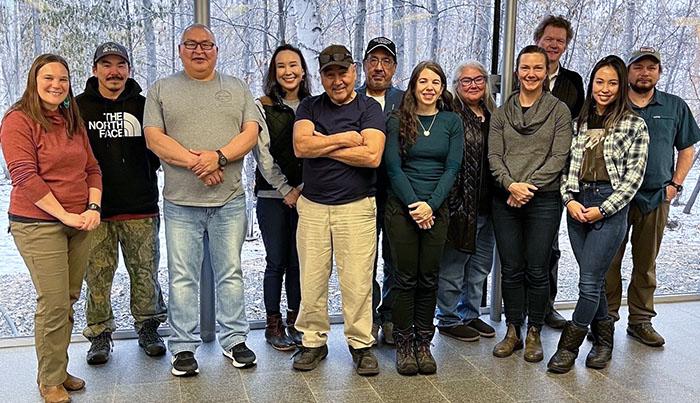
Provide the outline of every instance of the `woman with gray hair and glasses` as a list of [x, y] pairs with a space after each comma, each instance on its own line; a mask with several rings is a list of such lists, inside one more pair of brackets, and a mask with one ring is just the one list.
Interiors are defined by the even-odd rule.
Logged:
[[469, 61], [460, 65], [454, 72], [451, 91], [455, 94], [453, 110], [459, 113], [464, 125], [464, 152], [461, 167], [448, 199], [450, 221], [448, 229], [448, 237], [440, 262], [437, 317], [439, 330], [443, 335], [466, 341], [476, 341], [481, 337], [495, 337], [495, 330], [479, 318], [484, 283], [491, 269], [495, 242], [491, 217], [492, 177], [489, 171], [487, 155], [487, 141], [491, 112], [495, 107], [488, 74], [483, 65], [475, 61]]

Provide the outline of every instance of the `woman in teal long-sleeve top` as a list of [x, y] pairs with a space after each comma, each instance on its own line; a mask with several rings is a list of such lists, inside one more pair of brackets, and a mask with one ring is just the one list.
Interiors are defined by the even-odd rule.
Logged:
[[460, 168], [463, 151], [463, 125], [458, 115], [450, 111], [451, 95], [445, 90], [446, 78], [442, 68], [434, 62], [424, 61], [414, 69], [399, 111], [389, 119], [387, 140], [384, 155], [390, 186], [385, 218], [385, 223], [396, 268], [392, 314], [397, 351], [396, 360], [397, 371], [402, 374], [434, 373], [437, 367], [430, 351], [430, 344], [434, 333], [433, 318], [435, 309], [439, 262], [447, 235], [448, 215], [446, 200]]

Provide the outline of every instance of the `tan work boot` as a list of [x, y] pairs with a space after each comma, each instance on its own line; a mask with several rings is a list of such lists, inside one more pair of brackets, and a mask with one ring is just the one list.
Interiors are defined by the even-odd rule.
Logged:
[[493, 355], [500, 358], [504, 358], [510, 356], [515, 350], [519, 350], [523, 348], [523, 344], [522, 340], [519, 335], [519, 330], [512, 324], [508, 324], [507, 332], [503, 340], [495, 345], [493, 351]]
[[71, 398], [66, 390], [63, 385], [50, 386], [46, 386], [40, 385], [39, 388], [40, 393], [43, 398], [45, 403], [67, 403], [71, 402]]
[[540, 334], [540, 330], [535, 326], [530, 326], [526, 337], [525, 344], [524, 359], [529, 362], [538, 362], [543, 360], [543, 350], [541, 342]]
[[85, 386], [85, 381], [82, 379], [74, 376], [70, 374], [67, 374], [67, 378], [63, 383], [63, 387], [68, 391], [77, 391], [83, 389]]

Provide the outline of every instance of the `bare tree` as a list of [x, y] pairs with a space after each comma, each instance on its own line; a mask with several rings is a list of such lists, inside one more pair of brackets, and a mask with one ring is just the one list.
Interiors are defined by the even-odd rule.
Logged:
[[[357, 16], [355, 21], [353, 54], [355, 59], [359, 61], [362, 54], [364, 42], [366, 17], [367, 12], [366, 5], [366, 0], [357, 0], [356, 12]], [[357, 71], [357, 75], [358, 83], [362, 81], [363, 70], [358, 68]]]
[[143, 25], [147, 57], [147, 64], [146, 62], [147, 70], [147, 86], [149, 87], [157, 80], [157, 66], [156, 47], [156, 43], [152, 19], [151, 20], [152, 10], [152, 0], [143, 0], [142, 16], [143, 20]]
[[439, 26], [440, 16], [438, 8], [438, 4], [437, 0], [430, 0], [430, 59], [437, 62], [438, 54], [437, 55], [439, 44]]
[[[321, 35], [322, 31], [321, 22], [321, 18], [316, 0], [294, 0], [295, 4], [296, 18], [297, 41], [307, 63], [311, 64], [323, 48]], [[319, 81], [319, 76], [316, 69], [310, 69], [309, 74], [311, 76], [309, 82], [313, 88]]]
[[403, 0], [392, 0], [392, 39], [395, 43], [397, 48], [397, 55], [396, 55], [398, 66], [397, 64], [396, 77], [404, 77], [404, 49], [405, 45], [403, 25], [405, 24], [404, 17], [405, 6]]

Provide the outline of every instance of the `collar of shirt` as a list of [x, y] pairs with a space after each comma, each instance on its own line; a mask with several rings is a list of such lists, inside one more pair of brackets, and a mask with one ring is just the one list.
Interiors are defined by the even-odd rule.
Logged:
[[554, 85], [559, 74], [560, 68], [560, 64], [557, 65], [557, 70], [553, 73], [548, 75], [549, 81], [549, 87], [550, 91], [552, 91], [554, 87]]

